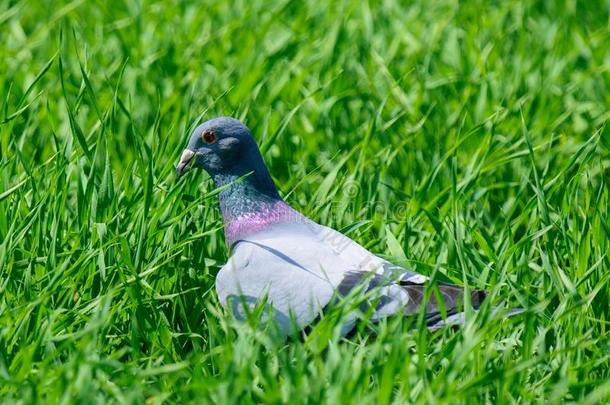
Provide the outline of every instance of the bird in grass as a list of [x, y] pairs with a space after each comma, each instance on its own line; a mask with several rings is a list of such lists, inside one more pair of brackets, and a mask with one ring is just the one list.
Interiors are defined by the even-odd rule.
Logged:
[[[225, 239], [231, 255], [217, 275], [216, 288], [220, 303], [239, 319], [244, 319], [253, 308], [262, 308], [263, 317], [273, 320], [281, 334], [286, 335], [311, 325], [328, 305], [345, 297], [361, 294], [367, 298], [351, 313], [346, 316], [342, 328], [344, 334], [354, 327], [358, 311], [371, 310], [370, 320], [374, 322], [393, 314], [414, 315], [424, 311], [427, 324], [430, 329], [463, 322], [464, 288], [456, 285], [434, 282], [433, 293], [426, 294], [428, 277], [393, 264], [375, 255], [348, 237], [330, 228], [316, 223], [289, 206], [280, 196], [249, 129], [238, 120], [227, 117], [219, 117], [208, 121], [195, 128], [176, 168], [179, 176], [194, 167], [205, 169], [220, 190], [218, 198], [224, 225]], [[469, 291], [471, 306], [477, 309], [486, 295], [483, 291]]]

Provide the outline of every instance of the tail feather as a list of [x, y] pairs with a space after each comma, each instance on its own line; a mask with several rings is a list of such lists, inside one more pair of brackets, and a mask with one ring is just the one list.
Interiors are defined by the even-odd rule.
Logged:
[[[405, 315], [411, 315], [419, 312], [422, 305], [426, 304], [426, 313], [432, 318], [441, 314], [441, 306], [446, 314], [451, 315], [460, 312], [464, 296], [464, 288], [460, 286], [444, 283], [438, 283], [426, 303], [425, 300], [425, 291], [427, 287], [424, 283], [414, 283], [401, 281], [400, 285], [409, 294], [409, 301], [405, 307]], [[478, 309], [486, 297], [486, 293], [481, 290], [470, 290], [470, 301], [474, 309]], [[439, 304], [439, 297], [442, 302], [442, 306]]]
[[[464, 312], [459, 312], [450, 315], [443, 319], [437, 319], [432, 323], [428, 322], [427, 324], [429, 331], [435, 331], [446, 327], [463, 325], [466, 321]], [[503, 317], [508, 318], [524, 312], [524, 308], [514, 308], [506, 311], [503, 307], [494, 307], [492, 310], [492, 316], [499, 313], [503, 311]]]
[[[465, 316], [463, 309], [464, 288], [460, 286], [444, 283], [438, 283], [433, 292], [425, 303], [425, 291], [426, 287], [425, 282], [418, 283], [405, 281], [401, 281], [400, 285], [409, 294], [409, 301], [404, 309], [405, 315], [413, 315], [419, 313], [422, 305], [425, 305], [426, 319], [426, 323], [429, 330], [434, 331], [447, 326], [455, 326], [464, 324], [465, 320]], [[481, 290], [470, 290], [470, 301], [474, 310], [478, 310], [481, 305], [486, 298], [487, 294]], [[523, 308], [509, 309], [504, 314], [505, 317], [510, 317], [523, 312]], [[506, 309], [500, 307], [495, 307], [493, 311], [498, 312]], [[438, 299], [442, 300], [442, 306], [445, 310], [441, 312], [441, 306]]]

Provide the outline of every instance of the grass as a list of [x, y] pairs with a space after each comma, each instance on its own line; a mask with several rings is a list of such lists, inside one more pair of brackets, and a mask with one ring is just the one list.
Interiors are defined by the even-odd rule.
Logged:
[[[529, 2], [385, 1], [340, 0], [331, 6], [314, 0], [211, 2], [200, 6], [176, 0], [109, 2], [0, 1], [0, 245], [0, 398], [3, 403], [164, 403], [168, 402], [263, 403], [534, 403], [576, 402], [590, 404], [610, 402], [610, 128], [610, 6], [602, 1]], [[291, 204], [319, 222], [339, 229], [371, 250], [423, 273], [492, 291], [492, 301], [525, 307], [526, 314], [504, 322], [485, 313], [470, 317], [465, 328], [430, 334], [407, 319], [391, 319], [345, 340], [336, 334], [337, 312], [331, 312], [303, 338], [280, 343], [249, 324], [238, 325], [220, 310], [213, 287], [215, 275], [227, 256], [212, 183], [199, 172], [178, 181], [173, 169], [193, 124], [218, 115], [231, 115], [244, 120], [253, 132], [282, 194]]]

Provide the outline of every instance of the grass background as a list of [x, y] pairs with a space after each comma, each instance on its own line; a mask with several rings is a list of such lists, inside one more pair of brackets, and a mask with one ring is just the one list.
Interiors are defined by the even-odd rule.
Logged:
[[[603, 1], [380, 1], [244, 1], [195, 4], [185, 1], [2, 1], [0, 7], [0, 397], [4, 403], [142, 403], [185, 402], [247, 403], [426, 402], [444, 403], [577, 402], [590, 404], [610, 401], [610, 257], [610, 128], [610, 3]], [[505, 323], [488, 315], [471, 317], [463, 329], [430, 334], [402, 319], [392, 319], [347, 340], [338, 337], [332, 312], [303, 339], [280, 343], [247, 324], [238, 326], [220, 310], [213, 290], [214, 276], [227, 257], [212, 184], [200, 171], [178, 181], [173, 169], [193, 124], [218, 115], [238, 116], [251, 128], [282, 194], [291, 204], [319, 222], [343, 231], [371, 250], [424, 273], [492, 291], [492, 299], [528, 309], [525, 315]]]

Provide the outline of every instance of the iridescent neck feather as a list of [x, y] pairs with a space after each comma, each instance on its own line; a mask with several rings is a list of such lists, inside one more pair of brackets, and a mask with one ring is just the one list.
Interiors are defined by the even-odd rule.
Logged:
[[212, 177], [217, 187], [225, 187], [219, 194], [219, 204], [225, 227], [225, 238], [227, 246], [231, 247], [235, 242], [253, 233], [267, 229], [270, 225], [280, 222], [300, 221], [305, 218], [282, 200], [265, 168], [265, 173], [267, 177], [255, 172], [245, 177], [229, 174], [216, 174]]

